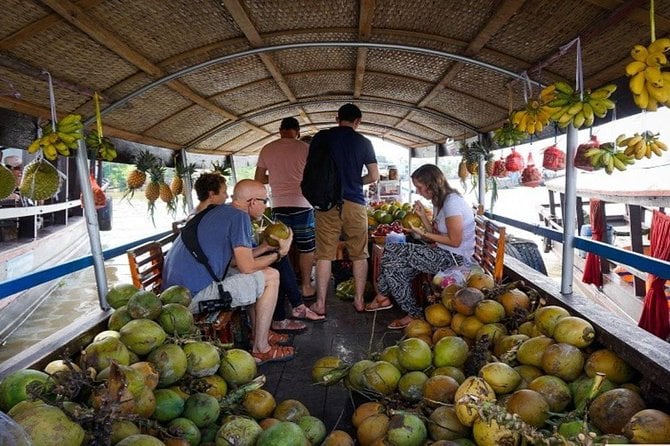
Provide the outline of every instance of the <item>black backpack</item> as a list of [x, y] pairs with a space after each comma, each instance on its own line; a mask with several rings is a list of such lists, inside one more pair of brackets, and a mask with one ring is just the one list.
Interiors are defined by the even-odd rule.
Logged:
[[338, 168], [331, 154], [329, 145], [324, 140], [317, 140], [317, 144], [311, 143], [301, 183], [302, 194], [313, 207], [315, 210], [326, 211], [336, 206], [340, 207], [343, 202], [343, 195], [341, 179]]

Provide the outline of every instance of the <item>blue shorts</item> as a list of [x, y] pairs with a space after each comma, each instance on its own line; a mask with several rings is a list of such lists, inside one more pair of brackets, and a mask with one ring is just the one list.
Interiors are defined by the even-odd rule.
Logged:
[[291, 228], [293, 232], [293, 237], [297, 250], [302, 253], [307, 253], [315, 251], [315, 227], [314, 212], [312, 208], [284, 207], [273, 208], [274, 217]]

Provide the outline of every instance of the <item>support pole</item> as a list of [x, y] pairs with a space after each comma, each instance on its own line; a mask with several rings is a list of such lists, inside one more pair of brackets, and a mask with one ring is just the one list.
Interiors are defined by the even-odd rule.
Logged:
[[562, 263], [561, 286], [561, 294], [565, 296], [572, 295], [572, 291], [574, 268], [574, 244], [576, 212], [576, 172], [574, 166], [574, 161], [578, 140], [578, 131], [571, 123], [567, 130], [566, 147], [565, 203], [564, 207], [563, 230]]
[[[189, 213], [190, 214], [194, 208], [192, 196], [192, 189], [193, 187], [190, 175], [185, 175], [184, 182], [184, 195]], [[182, 164], [186, 169], [188, 166], [187, 152], [185, 149], [181, 149], [181, 158]]]
[[486, 198], [486, 174], [485, 165], [486, 161], [484, 155], [480, 153], [479, 157], [478, 170], [479, 179], [478, 177], [478, 209], [482, 214], [486, 208], [485, 204]]
[[104, 264], [104, 260], [94, 199], [89, 177], [89, 168], [87, 156], [87, 148], [83, 138], [78, 141], [78, 149], [76, 154], [77, 168], [77, 174], [81, 188], [82, 198], [82, 204], [85, 217], [91, 250], [98, 294], [99, 303], [102, 310], [107, 310], [110, 308], [106, 300], [106, 295], [108, 290], [106, 273]]

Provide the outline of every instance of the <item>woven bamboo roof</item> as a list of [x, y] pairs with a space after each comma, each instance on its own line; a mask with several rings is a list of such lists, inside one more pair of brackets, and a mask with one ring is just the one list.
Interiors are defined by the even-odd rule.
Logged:
[[[518, 108], [524, 103], [524, 84], [517, 76], [524, 74], [537, 83], [549, 83], [559, 79], [575, 82], [576, 48], [560, 49], [580, 36], [585, 86], [596, 87], [622, 78], [631, 47], [637, 43], [650, 43], [649, 2], [638, 0], [224, 0], [3, 0], [0, 18], [0, 107], [36, 117], [49, 117], [49, 92], [44, 69], [54, 80], [58, 114], [77, 112], [90, 119], [94, 113], [92, 94], [96, 91], [103, 96], [104, 122], [107, 136], [167, 148], [214, 154], [252, 154], [276, 137], [281, 118], [294, 115], [301, 122], [303, 136], [334, 125], [337, 108], [347, 102], [357, 103], [364, 113], [359, 131], [410, 147], [423, 147], [490, 131], [502, 125], [511, 107]], [[656, 34], [659, 38], [670, 31], [670, 0], [655, 1]], [[626, 100], [627, 91], [620, 89], [619, 98]]]

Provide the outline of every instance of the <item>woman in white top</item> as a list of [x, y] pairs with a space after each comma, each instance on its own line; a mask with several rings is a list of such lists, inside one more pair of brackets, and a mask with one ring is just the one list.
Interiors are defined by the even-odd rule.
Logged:
[[391, 308], [393, 299], [407, 315], [400, 319], [395, 320], [389, 325], [389, 329], [401, 329], [407, 326], [413, 319], [421, 317], [423, 312], [412, 294], [411, 280], [419, 273], [427, 273], [434, 274], [455, 266], [471, 263], [475, 244], [475, 228], [474, 213], [460, 194], [449, 185], [443, 173], [437, 166], [430, 164], [419, 167], [411, 176], [416, 192], [433, 203], [433, 220], [429, 219], [425, 208], [420, 201], [415, 201], [413, 209], [422, 220], [423, 228], [413, 227], [409, 230], [418, 236], [426, 243], [387, 244], [381, 262], [381, 272], [377, 285], [378, 293], [373, 301], [366, 306], [366, 311], [376, 311]]

